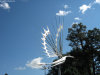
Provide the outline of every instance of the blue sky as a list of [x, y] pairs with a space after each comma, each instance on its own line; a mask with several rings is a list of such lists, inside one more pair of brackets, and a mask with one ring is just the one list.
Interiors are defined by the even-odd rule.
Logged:
[[[64, 52], [68, 52], [70, 49], [70, 47], [68, 45], [68, 41], [65, 40], [65, 39], [67, 35], [67, 29], [72, 26], [73, 23], [80, 22], [87, 26], [87, 29], [92, 29], [95, 27], [100, 28], [100, 0], [17, 0], [14, 2], [8, 2], [0, 3], [0, 75], [5, 75], [3, 74], [7, 73], [10, 75], [44, 75], [44, 74], [43, 70], [35, 69], [31, 69], [31, 68], [26, 66], [27, 62], [39, 57], [44, 57], [43, 62], [50, 62], [53, 60], [49, 58], [48, 58], [45, 53], [43, 53], [42, 45], [41, 42], [42, 44], [41, 36], [42, 38], [41, 32], [43, 32], [43, 27], [46, 28], [46, 26], [50, 26], [49, 27], [53, 24], [56, 25], [55, 18], [59, 19], [59, 15], [60, 17], [64, 17]], [[51, 31], [53, 30], [51, 29], [50, 29]]]

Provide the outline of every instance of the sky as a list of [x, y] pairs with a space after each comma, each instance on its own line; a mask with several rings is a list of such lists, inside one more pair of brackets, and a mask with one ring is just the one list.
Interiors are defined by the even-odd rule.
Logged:
[[51, 25], [55, 25], [56, 23], [56, 19], [58, 23], [59, 17], [64, 17], [64, 38], [63, 36], [64, 42], [64, 48], [63, 53], [65, 53], [71, 50], [72, 49], [68, 46], [69, 42], [70, 41], [65, 40], [67, 35], [68, 28], [70, 28], [71, 27], [73, 23], [80, 23], [80, 22], [84, 23], [82, 24], [87, 26], [87, 29], [92, 29], [95, 27], [100, 28], [100, 0], [16, 0], [13, 2], [8, 2], [1, 0], [0, 1], [0, 75], [5, 75], [3, 74], [8, 73], [8, 75], [44, 75], [44, 71], [40, 69], [37, 69], [40, 67], [33, 64], [40, 63], [45, 63], [52, 62], [53, 59], [48, 57], [42, 48], [42, 39], [41, 41], [42, 36], [43, 28], [49, 27], [52, 32], [52, 30]]

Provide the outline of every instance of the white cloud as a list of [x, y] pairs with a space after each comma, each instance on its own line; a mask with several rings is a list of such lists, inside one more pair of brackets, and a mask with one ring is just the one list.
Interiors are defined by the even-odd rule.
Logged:
[[65, 16], [71, 13], [71, 11], [65, 11], [59, 10], [59, 12], [55, 14], [58, 16]]
[[93, 2], [89, 3], [89, 5], [84, 4], [81, 6], [79, 8], [83, 15], [89, 8], [90, 10], [92, 6], [96, 4], [100, 4], [100, 0], [96, 0]]
[[96, 3], [100, 4], [100, 0], [95, 0], [95, 4]]
[[5, 3], [1, 3], [0, 6], [1, 8], [6, 9], [10, 9], [10, 7], [8, 3], [4, 2]]
[[15, 68], [15, 70], [25, 70], [27, 68], [25, 67], [19, 67]]
[[68, 5], [64, 5], [65, 10], [66, 9], [70, 7]]
[[33, 69], [36, 68], [34, 69], [38, 69], [42, 68], [43, 64], [44, 65], [46, 64], [40, 61], [44, 58], [39, 57], [32, 60], [33, 61], [28, 61], [26, 65], [26, 66], [31, 68]]
[[74, 20], [81, 20], [81, 18], [77, 17], [75, 17]]
[[79, 8], [83, 15], [88, 9], [90, 9], [92, 5], [91, 4], [87, 5], [83, 4], [85, 5], [80, 6]]

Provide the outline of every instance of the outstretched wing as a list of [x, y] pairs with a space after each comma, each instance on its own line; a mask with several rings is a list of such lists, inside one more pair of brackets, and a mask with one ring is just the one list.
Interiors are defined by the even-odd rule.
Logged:
[[45, 29], [44, 28], [44, 33], [42, 33], [42, 37], [43, 36], [41, 39], [43, 40], [42, 46], [43, 44], [43, 48], [45, 51], [44, 52], [46, 53], [48, 57], [56, 57], [57, 55], [57, 53], [53, 51], [55, 51], [55, 48], [52, 42], [50, 37], [47, 37], [50, 35], [50, 31], [48, 27], [47, 26], [47, 30]]
[[46, 54], [48, 55], [46, 56], [53, 57], [57, 57], [55, 56], [62, 57], [62, 44], [63, 40], [62, 42], [63, 37], [62, 39], [63, 33], [61, 32], [63, 29], [63, 25], [60, 25], [58, 29], [57, 28], [57, 32], [55, 36], [57, 37], [53, 38], [55, 37], [51, 34], [50, 35], [50, 31], [48, 27], [47, 26], [47, 30], [45, 29], [44, 28], [44, 33], [42, 33], [42, 37], [43, 36], [41, 39], [43, 40], [43, 44], [42, 42], [43, 46], [43, 50], [44, 49]]

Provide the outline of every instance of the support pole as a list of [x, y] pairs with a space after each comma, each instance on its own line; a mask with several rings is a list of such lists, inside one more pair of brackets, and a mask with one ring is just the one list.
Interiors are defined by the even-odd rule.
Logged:
[[58, 75], [61, 75], [61, 66], [59, 65], [58, 71]]

